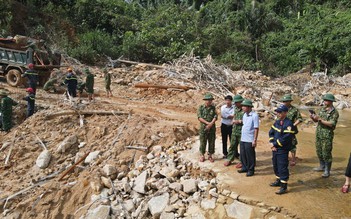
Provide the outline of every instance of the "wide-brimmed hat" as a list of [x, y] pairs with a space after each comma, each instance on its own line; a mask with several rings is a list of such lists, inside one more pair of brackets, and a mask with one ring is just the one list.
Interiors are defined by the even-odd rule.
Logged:
[[330, 93], [326, 94], [323, 96], [323, 100], [326, 100], [334, 102], [336, 101], [335, 98], [336, 97], [332, 94], [328, 94]]
[[212, 95], [213, 94], [211, 94], [207, 93], [209, 94], [205, 94], [203, 100], [213, 100], [214, 99]]
[[287, 106], [283, 105], [280, 105], [279, 107], [274, 110], [277, 112], [288, 112], [288, 110], [289, 110]]
[[283, 96], [280, 100], [282, 102], [288, 102], [293, 101], [292, 96], [291, 94], [287, 94]]
[[242, 103], [241, 104], [242, 106], [246, 106], [253, 107], [252, 101], [248, 99], [244, 99]]
[[235, 95], [233, 101], [235, 102], [233, 103], [241, 102], [245, 99], [240, 95]]

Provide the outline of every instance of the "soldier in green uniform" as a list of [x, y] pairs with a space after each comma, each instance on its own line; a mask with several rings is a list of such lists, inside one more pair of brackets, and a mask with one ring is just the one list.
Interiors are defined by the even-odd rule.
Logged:
[[105, 86], [107, 97], [111, 97], [112, 96], [111, 85], [111, 74], [112, 72], [106, 70], [108, 69], [103, 69], [105, 70], [102, 72], [104, 72]]
[[1, 92], [0, 90], [1, 105], [0, 109], [2, 120], [1, 122], [2, 130], [8, 132], [12, 127], [12, 107], [18, 104], [17, 103], [17, 102], [10, 98], [7, 93], [6, 91], [2, 90]]
[[[242, 109], [242, 105], [241, 104], [244, 99], [241, 95], [235, 95], [233, 100], [235, 105], [234, 112], [233, 123], [233, 127], [232, 132], [230, 145], [229, 152], [227, 156], [227, 160], [224, 164], [224, 166], [226, 166], [230, 165], [232, 161], [236, 158], [239, 159], [238, 146], [240, 143], [241, 136], [241, 132], [242, 124], [243, 126], [242, 120], [244, 113]], [[237, 165], [239, 169], [241, 166]]]
[[291, 166], [295, 166], [296, 164], [296, 151], [298, 142], [296, 136], [296, 135], [298, 132], [297, 126], [303, 121], [300, 111], [294, 106], [290, 103], [293, 101], [291, 93], [286, 95], [284, 95], [280, 100], [289, 110], [287, 114], [287, 118], [293, 122], [293, 125], [295, 133], [293, 136], [292, 141], [292, 147], [290, 151], [292, 158], [290, 165]]
[[334, 108], [333, 103], [335, 99], [334, 95], [330, 94], [326, 94], [323, 96], [324, 106], [320, 111], [318, 115], [312, 111], [310, 117], [314, 122], [318, 122], [316, 133], [316, 149], [318, 157], [321, 165], [313, 170], [317, 171], [324, 171], [322, 177], [326, 178], [330, 176], [330, 171], [332, 163], [332, 152], [334, 133], [339, 116], [338, 111]]
[[52, 78], [50, 79], [44, 84], [43, 89], [44, 90], [48, 92], [50, 92], [52, 89], [55, 93], [56, 92], [56, 88], [55, 85], [57, 82], [57, 78]]
[[85, 70], [84, 70], [86, 74], [87, 74], [86, 79], [85, 85], [88, 96], [88, 100], [90, 101], [93, 100], [94, 88], [94, 75], [92, 74], [91, 73], [87, 67]]
[[217, 119], [217, 114], [216, 109], [212, 102], [214, 98], [211, 94], [206, 94], [203, 99], [205, 102], [205, 104], [201, 105], [198, 109], [197, 113], [198, 119], [200, 122], [200, 132], [199, 130], [200, 138], [200, 154], [201, 152], [200, 162], [204, 162], [205, 159], [206, 145], [208, 141], [208, 150], [209, 156], [208, 158], [210, 162], [214, 162], [212, 155], [214, 154], [215, 150], [215, 140], [216, 130], [215, 123]]

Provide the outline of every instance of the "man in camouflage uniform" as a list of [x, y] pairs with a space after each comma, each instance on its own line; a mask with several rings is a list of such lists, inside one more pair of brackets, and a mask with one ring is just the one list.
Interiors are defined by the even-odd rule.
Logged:
[[12, 127], [12, 106], [18, 105], [17, 104], [14, 100], [7, 96], [8, 95], [6, 91], [2, 90], [1, 92], [0, 90], [1, 105], [0, 109], [2, 120], [1, 122], [2, 130], [8, 132]]
[[[243, 126], [242, 120], [244, 113], [242, 109], [242, 105], [241, 104], [244, 99], [241, 95], [235, 95], [233, 100], [235, 105], [234, 111], [233, 126], [229, 151], [228, 155], [227, 156], [227, 160], [224, 164], [224, 166], [228, 166], [235, 158], [239, 159], [238, 146], [240, 144], [241, 136], [241, 132], [242, 124]], [[241, 169], [240, 163], [236, 166]]]
[[92, 74], [91, 73], [87, 67], [84, 71], [85, 72], [87, 76], [86, 75], [86, 80], [85, 85], [88, 96], [89, 103], [92, 99], [93, 101], [94, 87], [94, 75]]
[[295, 106], [291, 105], [292, 100], [293, 101], [291, 93], [286, 95], [285, 94], [281, 100], [280, 100], [289, 110], [287, 114], [287, 118], [293, 122], [293, 128], [295, 132], [295, 134], [293, 134], [292, 145], [290, 152], [292, 156], [292, 159], [290, 164], [291, 166], [295, 166], [296, 164], [296, 151], [298, 142], [296, 136], [296, 135], [298, 132], [297, 126], [303, 121], [302, 117], [300, 112]]
[[334, 108], [333, 103], [335, 99], [334, 95], [330, 94], [326, 94], [323, 96], [324, 106], [320, 111], [318, 115], [311, 113], [310, 117], [314, 122], [318, 122], [316, 133], [316, 149], [318, 157], [321, 165], [313, 170], [317, 171], [324, 171], [322, 177], [326, 178], [330, 176], [330, 171], [332, 163], [332, 152], [334, 133], [339, 116], [338, 111]]
[[216, 109], [212, 102], [214, 98], [211, 94], [206, 94], [204, 97], [205, 103], [199, 107], [197, 113], [198, 119], [200, 122], [200, 154], [201, 152], [200, 162], [203, 162], [205, 159], [204, 155], [206, 151], [206, 145], [208, 141], [208, 148], [209, 156], [208, 158], [210, 162], [214, 162], [212, 155], [214, 154], [215, 150], [215, 140], [216, 130], [215, 123], [217, 119], [217, 114]]
[[106, 67], [103, 71], [104, 73], [105, 86], [107, 97], [110, 97], [114, 96], [112, 95], [111, 86], [111, 73], [112, 73], [111, 71], [107, 71]]

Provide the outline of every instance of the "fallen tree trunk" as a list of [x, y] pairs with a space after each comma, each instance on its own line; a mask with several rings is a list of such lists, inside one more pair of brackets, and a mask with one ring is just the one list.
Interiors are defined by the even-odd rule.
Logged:
[[136, 65], [140, 64], [155, 68], [161, 69], [165, 69], [166, 67], [158, 65], [146, 63], [143, 63], [131, 61], [119, 59], [117, 59], [118, 62], [130, 64]]
[[68, 110], [66, 111], [62, 111], [53, 113], [46, 116], [46, 119], [50, 119], [58, 116], [73, 115], [127, 115], [131, 114], [127, 112], [113, 111], [80, 111]]
[[192, 89], [196, 89], [193, 87], [177, 85], [154, 85], [150, 84], [138, 83], [139, 84], [135, 84], [134, 87], [139, 88], [148, 88], [165, 89], [179, 89], [184, 90], [186, 91]]

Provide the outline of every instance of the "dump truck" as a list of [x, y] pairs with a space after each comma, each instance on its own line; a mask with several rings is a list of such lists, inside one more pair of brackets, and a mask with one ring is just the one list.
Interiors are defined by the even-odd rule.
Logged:
[[23, 78], [22, 75], [28, 68], [28, 64], [33, 63], [34, 65], [34, 69], [38, 71], [39, 77], [39, 85], [44, 85], [47, 80], [49, 79], [51, 71], [55, 68], [63, 67], [61, 64], [61, 53], [53, 52], [45, 46], [42, 41], [35, 40], [25, 37], [20, 38], [0, 38], [0, 74], [6, 78], [8, 84], [15, 87], [27, 84], [26, 78]]

